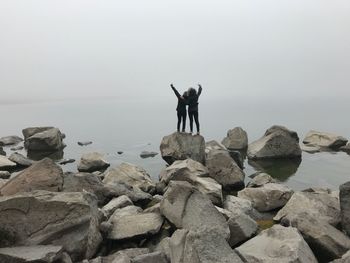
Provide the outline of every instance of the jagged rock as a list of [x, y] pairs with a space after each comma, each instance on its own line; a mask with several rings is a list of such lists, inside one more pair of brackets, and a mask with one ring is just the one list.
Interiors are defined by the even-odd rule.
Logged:
[[208, 168], [209, 172], [209, 176], [214, 179], [221, 184], [224, 189], [229, 190], [238, 190], [244, 188], [244, 182], [245, 174], [233, 160], [228, 152], [224, 150], [211, 150], [207, 155], [206, 160], [206, 164]]
[[252, 202], [246, 199], [245, 199], [230, 195], [227, 195], [223, 206], [224, 208], [232, 213], [238, 213], [242, 212], [254, 219], [259, 219], [260, 217], [260, 213], [253, 207]]
[[57, 192], [62, 190], [63, 180], [63, 173], [61, 168], [57, 165], [49, 158], [46, 158], [38, 162], [37, 162], [28, 168], [24, 170], [16, 176], [9, 180], [0, 190], [0, 194], [6, 196], [15, 194], [21, 192], [29, 192], [35, 190], [44, 190]]
[[349, 154], [350, 154], [350, 143], [348, 143], [344, 146], [342, 146], [338, 149], [345, 152]]
[[278, 225], [274, 225], [272, 228], [262, 231], [259, 235], [248, 241], [236, 249], [240, 256], [247, 262], [258, 262], [256, 263], [264, 262], [268, 263], [273, 262], [279, 262], [292, 263], [297, 262], [318, 263], [310, 248], [296, 228], [289, 227], [285, 227]]
[[350, 239], [344, 234], [340, 231], [323, 220], [318, 219], [311, 216], [306, 211], [293, 217], [287, 224], [297, 228], [316, 255], [320, 260], [329, 262], [330, 261], [340, 257], [347, 252], [350, 248]]
[[277, 180], [276, 180], [266, 173], [263, 173], [259, 172], [253, 175], [255, 176], [251, 177], [253, 178], [247, 185], [247, 187], [260, 187], [268, 183], [277, 183]]
[[201, 263], [243, 263], [239, 256], [232, 250], [226, 241], [222, 236], [218, 235], [214, 232], [205, 232], [205, 233], [194, 231], [190, 231], [186, 229], [176, 230], [169, 242], [171, 263], [194, 263], [192, 262]]
[[75, 159], [64, 159], [60, 161], [59, 162], [60, 165], [65, 165], [70, 163], [74, 163], [75, 161]]
[[23, 139], [17, 136], [8, 136], [0, 138], [0, 145], [8, 146], [9, 145], [14, 145], [19, 143], [23, 141]]
[[139, 187], [142, 191], [147, 192], [153, 194], [155, 191], [155, 182], [154, 184], [149, 175], [143, 168], [127, 163], [123, 163], [115, 168], [108, 170], [103, 181], [104, 184], [118, 183], [122, 183], [128, 185], [132, 187]]
[[103, 159], [103, 155], [99, 153], [95, 152], [91, 152], [93, 153], [87, 153], [82, 155], [81, 159], [78, 165], [78, 170], [81, 172], [92, 172], [101, 170], [105, 169], [111, 165], [106, 161]]
[[9, 179], [11, 175], [11, 173], [7, 171], [0, 171], [0, 179]]
[[0, 145], [0, 156], [6, 156], [6, 153]]
[[20, 246], [51, 245], [63, 246], [74, 262], [85, 258], [89, 259], [96, 253], [102, 238], [99, 231], [99, 214], [95, 197], [92, 195], [84, 193], [59, 193], [43, 191], [34, 191], [29, 193], [25, 193], [4, 197], [0, 197], [0, 235], [5, 238], [0, 239], [0, 247]]
[[342, 146], [347, 145], [345, 144], [349, 141], [345, 138], [331, 133], [321, 132], [311, 130], [306, 136], [303, 141], [304, 144], [308, 146], [313, 146], [323, 148], [328, 148], [337, 150], [338, 149]]
[[171, 181], [187, 181], [203, 194], [207, 195], [214, 204], [221, 205], [223, 200], [222, 193], [222, 188], [220, 184], [212, 178], [208, 178], [209, 172], [207, 168], [202, 164], [191, 159], [186, 159], [188, 160], [176, 161], [171, 165], [162, 171], [160, 175], [160, 182], [167, 184]]
[[264, 212], [273, 210], [282, 207], [286, 204], [293, 194], [293, 190], [286, 186], [281, 184], [272, 183], [268, 183], [260, 187], [254, 188], [246, 188], [239, 192], [237, 197], [246, 199], [251, 201], [254, 208], [260, 212]]
[[161, 252], [155, 252], [151, 253], [138, 256], [133, 259], [132, 258], [132, 263], [168, 263], [168, 261], [165, 254]]
[[77, 144], [80, 146], [85, 146], [89, 145], [93, 143], [92, 141], [83, 141], [82, 143], [80, 140]]
[[147, 158], [154, 157], [159, 154], [156, 152], [142, 151], [140, 155], [141, 158]]
[[125, 195], [123, 195], [113, 199], [107, 204], [102, 208], [102, 211], [107, 218], [109, 218], [116, 210], [124, 207], [133, 205], [133, 204], [129, 197]]
[[230, 238], [228, 242], [229, 243], [231, 247], [233, 247], [249, 239], [257, 232], [258, 228], [258, 226], [256, 222], [249, 216], [242, 212], [238, 212], [234, 213], [231, 213], [231, 214], [228, 220], [228, 224], [230, 229], [230, 234], [231, 232]]
[[31, 160], [22, 155], [22, 154], [15, 152], [10, 155], [9, 160], [17, 164], [18, 166], [27, 167], [31, 166], [31, 165], [35, 162]]
[[297, 215], [306, 212], [312, 217], [324, 220], [331, 224], [335, 226], [339, 224], [341, 220], [339, 200], [331, 195], [326, 193], [314, 192], [295, 192], [292, 196], [288, 202], [277, 214], [274, 218], [274, 220], [279, 221], [284, 219], [289, 221]]
[[187, 182], [181, 181], [171, 181], [160, 205], [161, 213], [173, 224], [178, 228], [183, 228], [195, 231], [208, 232], [214, 232], [226, 239], [229, 239], [230, 232], [226, 220], [217, 210], [208, 197], [207, 197], [194, 188], [192, 185]]
[[29, 137], [25, 137], [25, 147], [30, 151], [52, 152], [58, 151], [64, 149], [65, 145], [62, 140], [62, 135], [59, 129], [57, 128], [51, 128], [34, 134]]
[[350, 236], [350, 182], [346, 182], [339, 187], [340, 191], [339, 196], [340, 205], [341, 213], [341, 222], [343, 230], [347, 233], [348, 236]]
[[211, 140], [211, 141], [206, 142], [205, 147], [206, 145], [205, 152], [207, 155], [210, 151], [217, 150], [221, 150], [228, 151], [228, 150], [223, 144], [216, 141], [215, 140]]
[[296, 132], [288, 130], [288, 129], [282, 126], [273, 126], [267, 130], [262, 138], [248, 145], [247, 155], [249, 159], [257, 159], [280, 158], [288, 158], [301, 157], [301, 149], [299, 145], [299, 138]]
[[9, 170], [15, 167], [16, 167], [16, 163], [13, 162], [8, 159], [7, 157], [0, 155], [0, 170]]
[[222, 143], [227, 149], [234, 150], [238, 150], [247, 148], [248, 144], [248, 137], [246, 131], [244, 131], [241, 127], [237, 127], [233, 129], [232, 129], [227, 132], [227, 137], [224, 138], [222, 142]]
[[9, 263], [35, 262], [47, 263], [56, 262], [62, 257], [63, 251], [62, 246], [46, 245], [48, 246], [38, 246], [22, 247], [18, 247], [0, 248], [0, 262]]
[[350, 261], [350, 251], [347, 252], [347, 253], [342, 256], [342, 258], [338, 259], [335, 260], [330, 262], [331, 263], [349, 263]]
[[162, 157], [168, 164], [171, 164], [177, 160], [184, 160], [189, 158], [199, 162], [205, 165], [205, 142], [203, 137], [199, 135], [193, 136], [189, 134], [181, 133], [175, 133], [164, 137], [161, 142], [160, 149]]

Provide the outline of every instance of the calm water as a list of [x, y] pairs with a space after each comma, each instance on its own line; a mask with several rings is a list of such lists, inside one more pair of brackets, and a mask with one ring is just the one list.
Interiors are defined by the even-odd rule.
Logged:
[[[159, 151], [159, 145], [162, 137], [175, 131], [176, 119], [176, 99], [170, 96], [163, 99], [156, 98], [152, 101], [148, 98], [137, 100], [106, 99], [94, 100], [78, 100], [24, 104], [14, 104], [0, 105], [1, 119], [0, 137], [10, 135], [21, 135], [22, 128], [33, 126], [45, 126], [50, 125], [58, 127], [67, 135], [65, 142], [67, 146], [64, 151], [64, 158], [73, 158], [77, 160], [85, 152], [96, 151], [106, 154], [106, 159], [114, 166], [125, 161], [139, 165], [146, 169], [156, 181], [159, 171], [166, 165], [159, 155], [154, 158], [142, 159], [138, 155], [144, 150]], [[309, 129], [333, 132], [350, 138], [350, 126], [345, 117], [345, 113], [349, 112], [350, 108], [345, 100], [308, 100], [284, 101], [248, 99], [233, 99], [211, 100], [203, 96], [200, 105], [200, 117], [203, 135], [207, 141], [213, 139], [220, 141], [224, 138], [228, 129], [238, 126], [243, 127], [248, 133], [250, 142], [261, 137], [267, 128], [274, 124], [284, 125], [291, 129], [297, 131], [301, 140]], [[350, 180], [350, 156], [344, 153], [321, 153], [313, 154], [303, 153], [302, 163], [288, 162], [259, 163], [245, 162], [245, 168], [246, 178], [257, 170], [262, 170], [266, 171], [295, 189], [303, 189], [310, 186], [321, 186], [336, 189], [340, 184]], [[90, 140], [94, 143], [84, 147], [78, 146], [76, 142]], [[65, 170], [76, 171], [76, 163], [63, 166]], [[123, 155], [118, 155], [116, 151], [123, 151]], [[4, 148], [9, 153], [10, 149]]]

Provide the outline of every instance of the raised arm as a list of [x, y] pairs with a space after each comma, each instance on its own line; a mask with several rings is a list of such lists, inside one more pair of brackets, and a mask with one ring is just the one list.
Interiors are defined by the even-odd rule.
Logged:
[[198, 98], [201, 94], [202, 90], [202, 86], [199, 84], [197, 85], [199, 86], [198, 93]]
[[171, 85], [170, 85], [173, 90], [175, 94], [178, 98], [178, 99], [182, 99], [182, 98], [180, 94], [173, 85], [172, 83]]

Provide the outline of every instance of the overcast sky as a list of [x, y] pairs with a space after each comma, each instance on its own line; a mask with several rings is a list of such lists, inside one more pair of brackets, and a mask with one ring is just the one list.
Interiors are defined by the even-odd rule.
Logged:
[[169, 97], [169, 85], [172, 81], [181, 91], [200, 82], [206, 90], [207, 96], [294, 97], [333, 96], [350, 97], [350, 0], [342, 0], [167, 0], [1, 0], [0, 5], [0, 100], [44, 98], [105, 97]]

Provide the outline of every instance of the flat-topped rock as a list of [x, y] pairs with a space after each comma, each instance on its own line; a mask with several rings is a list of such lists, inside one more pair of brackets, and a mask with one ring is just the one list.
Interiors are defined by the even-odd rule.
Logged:
[[0, 170], [9, 170], [17, 166], [16, 163], [15, 163], [11, 161], [6, 157], [2, 155], [0, 155]]
[[324, 148], [328, 148], [336, 150], [340, 148], [342, 146], [346, 145], [348, 141], [348, 139], [338, 135], [326, 132], [321, 132], [313, 130], [312, 130], [308, 132], [303, 141], [304, 145]]
[[[52, 152], [61, 150], [66, 146], [63, 142], [62, 138], [63, 136], [61, 132], [58, 128], [53, 128], [49, 129], [46, 129], [40, 132], [35, 133], [29, 137], [25, 136], [25, 147], [30, 151]], [[26, 133], [24, 131], [23, 134], [25, 134]]]
[[253, 176], [249, 176], [253, 179], [247, 184], [247, 187], [260, 187], [268, 183], [277, 183], [277, 180], [276, 180], [269, 175], [269, 174], [261, 172], [257, 172]]
[[246, 131], [245, 131], [240, 127], [235, 127], [235, 128], [228, 131], [227, 133], [227, 137], [224, 138], [222, 142], [222, 143], [227, 149], [232, 150], [237, 150], [246, 149], [248, 145], [248, 136]]
[[15, 152], [16, 153], [12, 153], [9, 157], [9, 160], [15, 163], [19, 166], [24, 167], [28, 167], [30, 166], [35, 162], [31, 160], [22, 155], [22, 154]]
[[43, 132], [50, 129], [55, 128], [51, 126], [47, 126], [45, 127], [29, 127], [22, 130], [22, 134], [23, 134], [25, 140], [30, 137], [37, 133]]
[[23, 141], [23, 139], [18, 136], [8, 136], [0, 138], [0, 145], [8, 146], [9, 145], [15, 145]]
[[176, 132], [170, 135], [163, 137], [160, 147], [162, 157], [168, 164], [172, 164], [174, 161], [179, 160], [192, 159], [201, 163], [205, 165], [205, 141], [203, 137], [199, 135], [192, 136], [191, 134], [181, 133]]
[[102, 158], [104, 157], [103, 154], [95, 152], [91, 152], [93, 153], [87, 153], [83, 154], [78, 165], [78, 170], [81, 172], [92, 172], [101, 170], [105, 169], [111, 165], [106, 161]]

